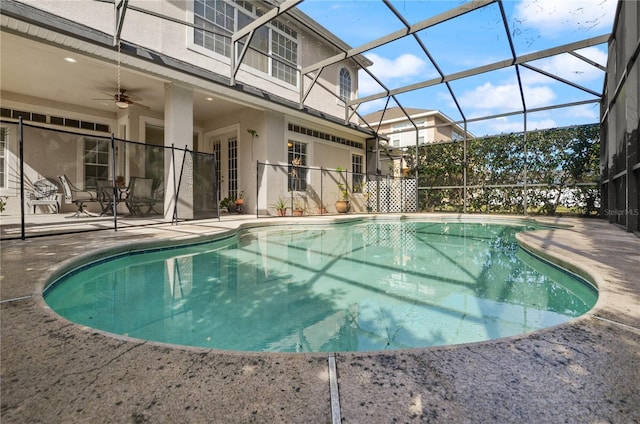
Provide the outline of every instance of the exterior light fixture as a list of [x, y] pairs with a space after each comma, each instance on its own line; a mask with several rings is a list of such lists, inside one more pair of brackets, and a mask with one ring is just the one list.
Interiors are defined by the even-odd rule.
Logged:
[[129, 104], [127, 102], [123, 101], [116, 101], [116, 106], [121, 109], [125, 109], [129, 107]]
[[64, 60], [70, 63], [76, 63], [77, 61], [77, 60], [71, 57], [68, 57], [64, 58]]

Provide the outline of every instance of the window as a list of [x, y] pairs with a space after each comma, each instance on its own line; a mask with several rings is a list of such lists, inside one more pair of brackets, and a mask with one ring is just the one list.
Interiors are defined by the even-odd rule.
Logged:
[[277, 78], [289, 83], [293, 85], [297, 85], [297, 69], [294, 67], [297, 63], [297, 42], [278, 32], [272, 30], [272, 52], [274, 56], [282, 60], [272, 59], [272, 75]]
[[[194, 44], [198, 45], [224, 56], [230, 59], [232, 53], [231, 38], [233, 33], [253, 22], [257, 16], [263, 15], [263, 11], [249, 1], [240, 1], [232, 2], [225, 0], [194, 0]], [[244, 59], [243, 64], [254, 68], [293, 85], [297, 85], [298, 46], [297, 33], [294, 29], [279, 21], [275, 20], [269, 24], [262, 26], [255, 31]], [[240, 41], [237, 53], [241, 52], [244, 44]]]
[[0, 127], [0, 189], [7, 188], [7, 176], [6, 171], [8, 167], [7, 164], [7, 155], [6, 153], [8, 133], [7, 128], [3, 127]]
[[452, 140], [455, 141], [464, 140], [464, 134], [460, 133], [459, 131], [453, 130], [452, 133]]
[[295, 141], [288, 141], [288, 164], [289, 162], [288, 173], [289, 177], [288, 182], [288, 191], [306, 191], [307, 185], [306, 177], [307, 175], [307, 144]]
[[364, 178], [363, 171], [363, 156], [361, 155], [352, 154], [352, 191], [355, 193], [362, 193], [363, 191]]
[[85, 188], [96, 188], [98, 180], [108, 180], [109, 176], [109, 150], [110, 140], [90, 139], [88, 138], [84, 140], [84, 168]]
[[230, 57], [231, 51], [231, 36], [235, 29], [235, 9], [223, 0], [194, 0], [194, 24], [198, 27], [202, 28], [206, 30], [195, 28], [194, 33], [194, 43], [202, 46], [226, 57]]
[[238, 152], [237, 141], [236, 137], [232, 137], [228, 139], [228, 187], [229, 195], [232, 199], [236, 199], [238, 195]]
[[340, 94], [339, 92], [340, 99], [346, 102], [351, 99], [351, 93], [352, 87], [351, 76], [349, 72], [346, 68], [341, 68], [339, 78], [339, 82]]

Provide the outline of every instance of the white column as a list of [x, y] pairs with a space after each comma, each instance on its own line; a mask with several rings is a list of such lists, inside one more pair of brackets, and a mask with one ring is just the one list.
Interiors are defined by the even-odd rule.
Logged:
[[[165, 113], [164, 117], [165, 125], [165, 135], [164, 140], [165, 146], [171, 147], [172, 143], [176, 148], [182, 149], [187, 148], [193, 151], [193, 94], [192, 89], [173, 84], [165, 84]], [[174, 193], [176, 189], [175, 185], [179, 183], [180, 172], [184, 156], [183, 151], [175, 151], [173, 156], [168, 148], [165, 157], [165, 200], [164, 217], [167, 221], [172, 219], [175, 205]], [[192, 181], [188, 184], [183, 184], [178, 196], [178, 219], [190, 219], [194, 218], [193, 205], [193, 186]], [[183, 182], [188, 178], [192, 178], [193, 170], [191, 158], [187, 158], [187, 163], [190, 167], [185, 169], [183, 176]], [[175, 164], [171, 161], [175, 159]]]

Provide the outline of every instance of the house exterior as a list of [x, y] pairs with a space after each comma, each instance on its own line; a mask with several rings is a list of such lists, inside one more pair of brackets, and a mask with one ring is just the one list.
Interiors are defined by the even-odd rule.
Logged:
[[[454, 122], [440, 111], [412, 108], [404, 108], [394, 107], [368, 114], [363, 117], [364, 122], [386, 140], [381, 142], [381, 149], [386, 153], [380, 156], [380, 163], [388, 162], [381, 166], [383, 173], [387, 171], [399, 176], [404, 168], [403, 151], [408, 147], [414, 147], [418, 144], [446, 142], [450, 141], [463, 140], [465, 136], [464, 128]], [[474, 138], [472, 134], [467, 131], [467, 138]]]
[[[256, 196], [262, 182], [256, 172], [256, 163], [291, 166], [292, 157], [301, 166], [354, 169], [370, 163], [366, 150], [367, 140], [375, 136], [372, 131], [361, 128], [356, 120], [345, 122], [345, 100], [357, 96], [359, 68], [371, 64], [360, 55], [324, 68], [316, 80], [314, 75], [301, 75], [300, 69], [350, 47], [298, 10], [289, 8], [286, 15], [275, 15], [273, 5], [267, 2], [219, 0], [169, 0], [120, 2], [39, 0], [3, 0], [1, 8], [1, 70], [0, 75], [2, 171], [0, 177], [0, 196], [6, 196], [8, 213], [20, 212], [19, 188], [18, 137], [14, 124], [19, 118], [52, 130], [65, 130], [64, 144], [48, 132], [31, 130], [25, 138], [25, 176], [31, 181], [71, 172], [70, 179], [77, 186], [91, 188], [99, 180], [117, 175], [126, 178], [151, 172], [150, 158], [137, 160], [134, 149], [114, 159], [101, 150], [105, 142], [91, 139], [112, 134], [118, 139], [136, 142], [143, 146], [182, 147], [196, 152], [216, 153], [220, 183], [219, 197], [236, 197], [244, 192], [245, 209], [266, 212], [277, 197], [287, 197], [293, 189], [288, 181], [269, 186], [268, 196]], [[176, 158], [166, 154], [155, 155], [161, 169], [154, 176], [165, 189], [164, 216], [169, 219], [174, 206], [170, 195], [176, 183]], [[233, 39], [240, 30], [254, 29], [246, 50], [248, 37]], [[182, 216], [189, 218], [192, 205], [180, 205]], [[73, 145], [66, 146], [68, 136], [76, 134]], [[232, 50], [243, 56], [232, 61]], [[63, 211], [71, 211], [74, 205], [63, 205]]]
[[607, 71], [601, 107], [601, 142], [600, 146], [601, 192], [602, 197], [601, 208], [601, 215], [611, 223], [624, 227], [626, 231], [640, 233], [640, 141], [638, 133], [640, 122], [638, 111], [640, 104], [640, 72], [638, 62], [638, 48], [640, 40], [640, 33], [638, 29], [638, 17], [640, 17], [640, 3], [631, 1], [619, 1], [611, 38], [608, 43], [608, 56]]

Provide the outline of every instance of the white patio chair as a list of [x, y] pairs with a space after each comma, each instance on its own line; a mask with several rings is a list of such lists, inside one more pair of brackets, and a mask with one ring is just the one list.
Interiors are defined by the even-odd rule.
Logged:
[[86, 203], [99, 201], [97, 194], [89, 191], [77, 188], [71, 183], [66, 175], [62, 175], [57, 177], [59, 178], [64, 192], [65, 203], [70, 204], [74, 203], [77, 207], [77, 211], [69, 217], [90, 217], [97, 216], [85, 210], [84, 205]]
[[53, 206], [55, 213], [59, 213], [61, 196], [58, 192], [59, 188], [54, 182], [45, 178], [37, 181], [33, 184], [33, 190], [30, 194], [27, 203], [29, 207], [33, 207], [33, 212], [35, 215], [37, 206]]

